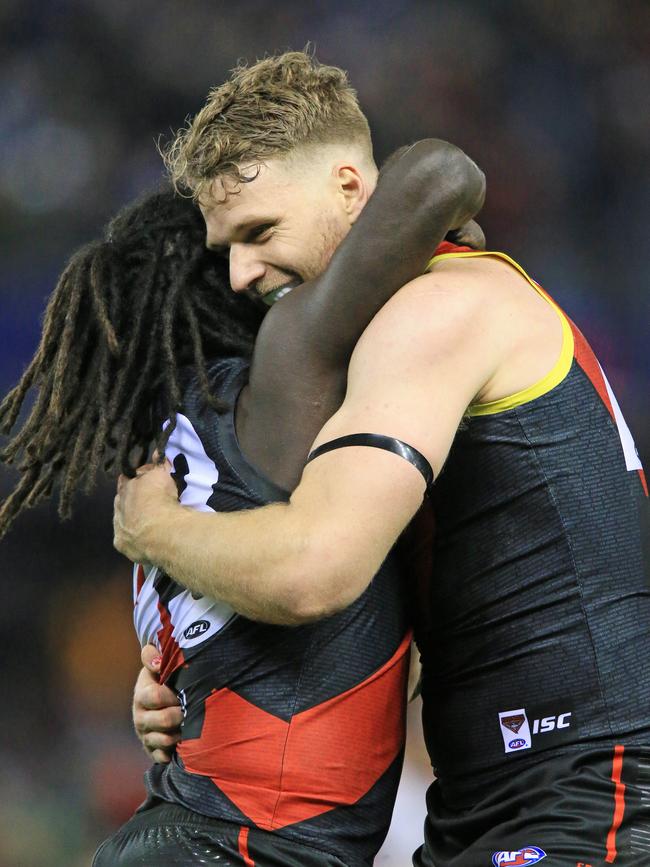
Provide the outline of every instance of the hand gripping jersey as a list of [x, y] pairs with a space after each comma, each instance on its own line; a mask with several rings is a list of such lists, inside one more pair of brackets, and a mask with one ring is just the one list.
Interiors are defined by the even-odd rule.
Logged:
[[[320, 622], [292, 628], [252, 622], [216, 600], [194, 596], [158, 570], [135, 567], [135, 625], [142, 643], [153, 641], [162, 650], [162, 679], [179, 693], [184, 711], [183, 738], [170, 765], [154, 765], [145, 777], [149, 793], [200, 813], [248, 827], [256, 827], [331, 853], [349, 865], [370, 864], [388, 829], [402, 762], [407, 673], [410, 641], [395, 559], [391, 554], [365, 593], [348, 610]], [[184, 407], [165, 453], [172, 463], [182, 503], [199, 509], [242, 510], [289, 498], [286, 493], [259, 475], [243, 458], [236, 438], [233, 407], [249, 373], [246, 363], [238, 358], [215, 362], [210, 369], [211, 389], [232, 408], [223, 414], [203, 406], [196, 382], [189, 382], [184, 394]]]
[[589, 748], [650, 745], [650, 600], [648, 543], [648, 492], [640, 460], [612, 389], [583, 335], [533, 280], [528, 283], [555, 307], [563, 327], [563, 349], [555, 367], [539, 383], [506, 399], [471, 406], [432, 493], [435, 530], [432, 579], [426, 609], [430, 617], [416, 628], [422, 657], [425, 736], [439, 780], [437, 788], [446, 804], [469, 809], [479, 795], [549, 757]]

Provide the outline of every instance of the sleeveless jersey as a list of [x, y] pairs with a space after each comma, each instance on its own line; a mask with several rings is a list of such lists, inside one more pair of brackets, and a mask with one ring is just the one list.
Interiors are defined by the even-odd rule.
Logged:
[[[135, 567], [135, 625], [142, 643], [153, 641], [162, 651], [162, 679], [179, 693], [185, 716], [182, 739], [170, 765], [154, 765], [145, 777], [149, 793], [202, 814], [272, 832], [335, 855], [348, 865], [370, 864], [388, 829], [401, 768], [410, 639], [395, 557], [391, 554], [364, 594], [349, 609], [317, 623], [288, 627], [253, 622], [214, 599], [196, 597], [158, 570]], [[288, 495], [260, 475], [242, 456], [235, 433], [234, 406], [248, 375], [247, 362], [233, 358], [212, 363], [209, 370], [211, 389], [232, 408], [222, 414], [204, 406], [197, 381], [190, 381], [184, 392], [183, 410], [166, 448], [183, 503], [199, 509], [240, 510], [288, 499]]]
[[[556, 365], [538, 384], [502, 400], [470, 407], [431, 495], [435, 525], [431, 581], [426, 607], [429, 616], [415, 627], [423, 662], [424, 729], [443, 799], [451, 807], [468, 807], [497, 782], [555, 754], [613, 744], [650, 744], [650, 603], [648, 539], [648, 491], [639, 458], [611, 387], [583, 335], [534, 281], [504, 254], [485, 253], [506, 259], [555, 308], [563, 326], [563, 347]], [[475, 255], [455, 252], [433, 259]]]

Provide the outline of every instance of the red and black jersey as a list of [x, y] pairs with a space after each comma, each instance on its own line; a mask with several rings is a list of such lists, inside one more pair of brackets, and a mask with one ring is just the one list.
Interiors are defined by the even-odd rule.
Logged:
[[[387, 832], [401, 769], [404, 738], [406, 687], [410, 639], [395, 558], [391, 554], [364, 594], [345, 611], [315, 624], [287, 627], [256, 623], [205, 597], [197, 598], [162, 573], [136, 572], [136, 624], [142, 641], [156, 639], [162, 649], [165, 680], [179, 693], [185, 714], [182, 740], [170, 765], [154, 765], [145, 778], [149, 793], [199, 813], [277, 834], [328, 852], [350, 865], [371, 863]], [[241, 455], [234, 427], [234, 405], [249, 372], [242, 359], [229, 359], [210, 366], [211, 387], [232, 409], [219, 414], [203, 405], [196, 381], [185, 388], [183, 412], [167, 448], [183, 504], [223, 511], [241, 510], [288, 499], [288, 494], [264, 479]]]
[[502, 781], [551, 756], [613, 744], [650, 745], [650, 560], [647, 549], [649, 510], [647, 485], [633, 441], [607, 379], [581, 332], [529, 277], [530, 285], [555, 307], [564, 329], [563, 349], [555, 367], [536, 385], [503, 400], [471, 406], [432, 493], [435, 536], [426, 620], [416, 627], [423, 660], [424, 728], [444, 803], [468, 808]]

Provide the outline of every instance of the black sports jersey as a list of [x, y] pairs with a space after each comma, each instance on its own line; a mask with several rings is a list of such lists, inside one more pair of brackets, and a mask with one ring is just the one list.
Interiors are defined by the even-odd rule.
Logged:
[[[650, 745], [650, 597], [648, 553], [642, 550], [649, 514], [646, 482], [632, 439], [605, 376], [580, 331], [556, 308], [564, 328], [564, 347], [556, 366], [540, 383], [507, 399], [471, 407], [432, 492], [436, 526], [428, 621], [417, 628], [423, 663], [424, 730], [438, 779], [436, 800], [452, 808], [469, 807], [498, 784], [540, 761], [569, 751], [614, 745]], [[553, 303], [532, 280], [533, 288]]]
[[[315, 624], [286, 627], [253, 622], [213, 600], [194, 596], [158, 571], [136, 570], [136, 618], [142, 642], [155, 638], [162, 649], [164, 678], [180, 695], [185, 715], [182, 740], [170, 765], [154, 765], [145, 777], [150, 794], [207, 816], [262, 829], [331, 853], [348, 865], [370, 864], [388, 829], [402, 761], [406, 685], [410, 642], [395, 559], [390, 555], [365, 593], [345, 611]], [[192, 380], [185, 390], [183, 411], [168, 447], [183, 504], [223, 511], [246, 509], [286, 499], [288, 495], [265, 479], [243, 459], [234, 430], [234, 405], [249, 372], [245, 361], [230, 358], [210, 365], [211, 390], [232, 407], [221, 415], [203, 405], [199, 385]]]

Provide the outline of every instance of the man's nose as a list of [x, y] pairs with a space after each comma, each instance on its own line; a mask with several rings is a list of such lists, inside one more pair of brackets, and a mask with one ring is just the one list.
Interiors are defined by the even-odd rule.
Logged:
[[242, 292], [247, 290], [261, 279], [265, 275], [266, 267], [260, 259], [255, 249], [251, 249], [247, 244], [231, 244], [229, 258], [231, 287], [236, 292]]

